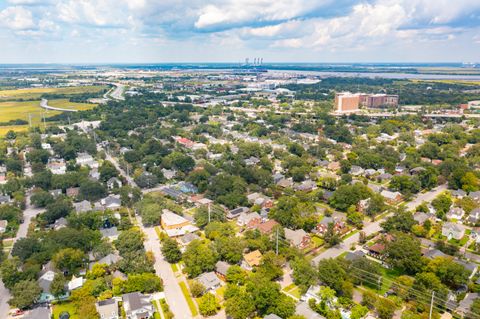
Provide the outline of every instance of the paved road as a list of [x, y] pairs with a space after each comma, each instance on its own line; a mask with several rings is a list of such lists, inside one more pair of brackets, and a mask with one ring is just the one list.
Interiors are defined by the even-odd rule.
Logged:
[[128, 184], [129, 184], [136, 187], [137, 186], [135, 182], [131, 176], [127, 175], [125, 171], [122, 169], [117, 160], [113, 157], [102, 148], [100, 148], [100, 149], [105, 151], [106, 156], [106, 160], [110, 161], [125, 179], [127, 180]]
[[118, 100], [125, 100], [125, 98], [123, 97], [124, 89], [125, 91], [125, 87], [123, 84], [119, 84], [115, 83], [114, 84], [116, 87], [110, 95], [113, 99]]
[[[27, 198], [27, 206], [23, 213], [24, 218], [24, 222], [20, 225], [17, 233], [15, 239], [14, 237], [14, 242], [19, 239], [27, 236], [28, 228], [32, 219], [40, 213], [44, 211], [44, 209], [36, 209], [30, 205], [30, 195]], [[0, 318], [8, 318], [9, 308], [8, 301], [10, 298], [10, 294], [8, 290], [4, 286], [3, 282], [0, 280]]]
[[[137, 216], [137, 220], [139, 225], [146, 236], [144, 243], [146, 250], [153, 252], [155, 259], [154, 267], [157, 275], [163, 280], [165, 297], [170, 308], [176, 319], [187, 319], [192, 318], [188, 305], [178, 284], [174, 273], [169, 263], [165, 261], [161, 252], [161, 248], [159, 240], [154, 228], [152, 227], [144, 227], [141, 221], [141, 218]], [[132, 178], [125, 173], [118, 164], [117, 160], [107, 154], [106, 159], [113, 163], [122, 176], [132, 185], [136, 185]]]
[[66, 109], [62, 108], [54, 107], [48, 105], [48, 100], [46, 99], [42, 99], [40, 103], [40, 107], [49, 110], [57, 111], [68, 112], [78, 112], [78, 110], [74, 109]]
[[[343, 253], [350, 250], [351, 245], [359, 243], [358, 242], [360, 234], [357, 233], [346, 239], [340, 244], [328, 249], [317, 256], [313, 259], [313, 263], [317, 265], [319, 261], [323, 259], [333, 258], [337, 257]], [[432, 190], [418, 195], [413, 200], [409, 202], [405, 205], [408, 210], [412, 210], [426, 200], [428, 202], [432, 200], [441, 193], [447, 189], [446, 185], [442, 185]], [[374, 222], [366, 223], [363, 229], [363, 231], [367, 237], [368, 236], [377, 233], [382, 230], [380, 224], [391, 215], [387, 215], [382, 219], [380, 219]]]
[[170, 308], [176, 319], [187, 319], [192, 318], [188, 305], [178, 284], [174, 273], [169, 263], [165, 261], [161, 251], [160, 243], [154, 228], [152, 227], [145, 227], [142, 225], [140, 217], [136, 217], [142, 230], [146, 235], [144, 244], [147, 251], [152, 251], [154, 255], [155, 259], [154, 267], [157, 275], [161, 277], [163, 281], [165, 297]]

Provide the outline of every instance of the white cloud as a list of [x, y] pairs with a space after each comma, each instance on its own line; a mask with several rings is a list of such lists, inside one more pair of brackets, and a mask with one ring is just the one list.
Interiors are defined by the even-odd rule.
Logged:
[[10, 29], [17, 30], [26, 30], [35, 28], [35, 23], [33, 17], [32, 12], [25, 8], [20, 6], [15, 6], [13, 7], [8, 7], [0, 12], [0, 24]]

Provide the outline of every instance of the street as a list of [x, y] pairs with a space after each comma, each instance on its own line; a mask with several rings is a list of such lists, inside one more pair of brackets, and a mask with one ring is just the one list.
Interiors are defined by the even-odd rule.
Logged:
[[[361, 234], [357, 233], [346, 239], [340, 244], [328, 249], [317, 256], [312, 260], [315, 265], [317, 265], [319, 261], [323, 259], [334, 258], [339, 256], [343, 253], [350, 250], [351, 245], [357, 244]], [[447, 189], [447, 185], [441, 185], [432, 190], [425, 193], [421, 193], [417, 195], [414, 199], [405, 204], [406, 208], [410, 210], [414, 209], [424, 201], [430, 202], [432, 200], [441, 193]], [[377, 233], [382, 230], [380, 224], [391, 215], [383, 216], [385, 217], [374, 222], [366, 223], [362, 231], [368, 236]]]
[[[27, 196], [27, 206], [23, 213], [24, 218], [24, 222], [20, 225], [15, 238], [14, 237], [14, 242], [21, 238], [26, 237], [31, 220], [36, 216], [44, 211], [44, 209], [39, 209], [35, 208], [30, 205], [30, 196]], [[9, 308], [8, 301], [10, 298], [10, 294], [8, 290], [4, 287], [3, 282], [0, 281], [0, 318], [8, 318]]]
[[165, 261], [161, 251], [160, 243], [154, 227], [144, 227], [141, 222], [141, 218], [137, 217], [138, 224], [146, 236], [144, 243], [146, 251], [153, 251], [155, 259], [154, 267], [157, 275], [163, 279], [165, 297], [170, 308], [176, 319], [185, 319], [192, 318], [188, 305], [178, 284], [174, 273], [169, 263]]

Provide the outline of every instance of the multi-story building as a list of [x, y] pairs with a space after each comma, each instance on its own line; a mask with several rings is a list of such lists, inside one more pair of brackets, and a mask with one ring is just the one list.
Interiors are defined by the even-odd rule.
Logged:
[[343, 92], [335, 94], [335, 111], [343, 113], [351, 113], [357, 111], [361, 107], [373, 108], [394, 107], [398, 107], [398, 95], [378, 94], [371, 94], [357, 93]]

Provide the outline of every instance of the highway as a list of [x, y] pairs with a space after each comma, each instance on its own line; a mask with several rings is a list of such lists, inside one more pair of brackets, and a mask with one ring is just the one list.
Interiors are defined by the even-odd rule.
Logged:
[[[335, 258], [339, 256], [343, 253], [350, 250], [350, 247], [357, 244], [359, 240], [360, 234], [356, 233], [339, 244], [326, 250], [314, 258], [312, 261], [316, 266], [321, 259]], [[405, 204], [405, 205], [408, 210], [412, 210], [423, 202], [425, 201], [428, 202], [432, 200], [441, 193], [447, 189], [447, 185], [441, 185], [430, 191], [423, 193], [418, 194], [414, 199]], [[368, 236], [380, 232], [382, 229], [380, 225], [383, 221], [392, 214], [389, 214], [380, 219], [374, 222], [370, 222], [366, 223], [362, 231]]]
[[124, 96], [123, 95], [125, 89], [125, 85], [117, 83], [113, 83], [116, 87], [113, 91], [112, 93], [107, 93], [110, 97], [116, 100], [125, 100]]

